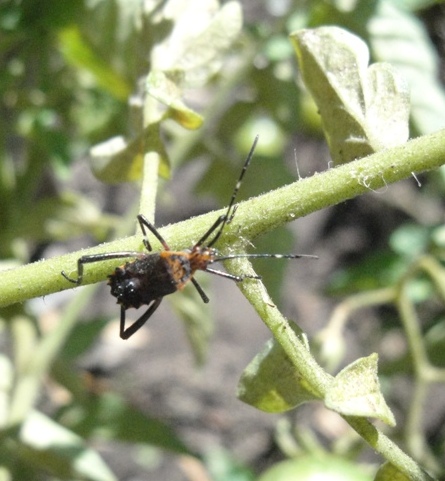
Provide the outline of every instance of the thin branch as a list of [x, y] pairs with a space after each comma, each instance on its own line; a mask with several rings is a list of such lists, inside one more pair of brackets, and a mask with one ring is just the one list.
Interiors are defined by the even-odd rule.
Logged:
[[[402, 146], [387, 150], [296, 182], [247, 201], [240, 204], [235, 218], [219, 241], [220, 248], [241, 239], [251, 240], [260, 234], [270, 231], [281, 225], [319, 210], [403, 179], [410, 178], [413, 172], [418, 173], [438, 168], [445, 162], [445, 136], [443, 131], [415, 139]], [[59, 257], [31, 264], [4, 272], [0, 279], [0, 307], [5, 306], [31, 298], [45, 295], [72, 287], [60, 274], [61, 270], [74, 273], [77, 260], [81, 255], [124, 250], [142, 250], [141, 236], [137, 235]], [[188, 247], [202, 235], [220, 212], [211, 213], [160, 229], [162, 235], [174, 249]], [[86, 271], [85, 284], [104, 280], [117, 264], [103, 262]]]

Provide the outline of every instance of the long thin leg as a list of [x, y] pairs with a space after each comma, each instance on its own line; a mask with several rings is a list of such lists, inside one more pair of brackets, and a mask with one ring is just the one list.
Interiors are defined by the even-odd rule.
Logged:
[[200, 295], [200, 296], [204, 303], [208, 303], [209, 302], [209, 298], [208, 297], [205, 293], [202, 288], [196, 280], [192, 276], [191, 280], [196, 289]]
[[[203, 245], [207, 238], [224, 222], [225, 222], [226, 216], [227, 215], [221, 215], [207, 231], [195, 245], [194, 247]], [[212, 242], [208, 244], [209, 246], [214, 243], [213, 242], [212, 240]]]
[[[251, 160], [259, 138], [258, 134], [254, 140], [243, 167], [232, 195], [226, 214], [222, 216], [221, 224], [219, 229], [215, 236], [208, 244], [209, 248], [210, 247], [215, 244], [221, 235], [223, 231], [226, 224], [231, 222], [235, 214], [236, 210], [233, 206], [234, 206], [235, 200], [243, 179]], [[207, 238], [211, 234], [209, 233], [204, 237]]]
[[120, 337], [125, 340], [129, 338], [143, 326], [156, 310], [159, 306], [162, 300], [162, 296], [161, 298], [155, 299], [146, 312], [137, 320], [131, 325], [127, 328], [125, 328], [126, 312], [125, 308], [121, 305], [120, 328]]
[[80, 257], [77, 262], [78, 267], [77, 272], [78, 276], [77, 279], [70, 278], [64, 271], [61, 272], [62, 276], [68, 281], [78, 285], [82, 284], [83, 276], [83, 268], [84, 264], [98, 262], [115, 259], [124, 258], [138, 257], [141, 253], [136, 251], [121, 251], [119, 252], [107, 253], [87, 255]]
[[[236, 205], [234, 208], [234, 203], [238, 192], [242, 182], [243, 178], [252, 158], [259, 137], [258, 134], [255, 138], [251, 148], [247, 157], [240, 175], [231, 198], [227, 209], [226, 214], [221, 215], [195, 245], [195, 247], [203, 245], [205, 241], [209, 238], [214, 231], [219, 228], [213, 239], [207, 244], [210, 247], [215, 244], [223, 232], [224, 226], [232, 221], [236, 211]], [[145, 237], [144, 242], [145, 247], [150, 251], [152, 250], [146, 235], [145, 226], [153, 233], [163, 246], [165, 250], [170, 250], [169, 246], [151, 222], [143, 215], [139, 214], [137, 217], [142, 231]]]
[[146, 226], [150, 231], [161, 243], [165, 250], [170, 250], [170, 249], [167, 243], [163, 238], [154, 225], [143, 215], [139, 214], [137, 218], [144, 236], [144, 245], [148, 251], [153, 251], [147, 237], [146, 231], [144, 230]]

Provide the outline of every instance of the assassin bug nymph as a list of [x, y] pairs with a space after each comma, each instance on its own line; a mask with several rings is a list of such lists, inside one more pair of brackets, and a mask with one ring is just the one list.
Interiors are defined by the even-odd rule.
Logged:
[[[143, 244], [148, 252], [128, 251], [88, 255], [78, 258], [77, 279], [70, 278], [63, 270], [61, 273], [65, 279], [77, 285], [82, 284], [84, 265], [108, 260], [124, 258], [136, 258], [117, 268], [108, 277], [112, 295], [117, 298], [117, 303], [121, 305], [120, 322], [120, 338], [127, 339], [140, 329], [158, 308], [164, 296], [183, 289], [190, 280], [205, 304], [210, 300], [194, 277], [196, 271], [201, 270], [239, 282], [247, 278], [260, 279], [257, 275], [234, 275], [208, 267], [215, 262], [244, 257], [255, 258], [286, 258], [293, 259], [317, 256], [290, 254], [244, 254], [222, 255], [213, 247], [220, 237], [226, 225], [232, 222], [236, 212], [235, 200], [245, 174], [253, 155], [258, 139], [257, 135], [246, 159], [225, 214], [219, 216], [213, 224], [192, 248], [181, 251], [172, 251], [154, 225], [142, 213], [137, 217], [143, 236]], [[128, 327], [126, 327], [126, 309], [131, 308], [138, 308], [143, 305], [149, 305], [147, 311]], [[159, 240], [164, 249], [157, 253], [153, 253], [146, 228]]]

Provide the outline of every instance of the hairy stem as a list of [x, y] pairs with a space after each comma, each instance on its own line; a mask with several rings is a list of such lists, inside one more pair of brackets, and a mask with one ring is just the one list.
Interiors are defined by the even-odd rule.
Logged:
[[[227, 250], [227, 246], [241, 239], [251, 240], [260, 234], [270, 231], [281, 225], [321, 209], [410, 177], [414, 173], [419, 173], [437, 168], [445, 162], [445, 136], [443, 131], [416, 139], [401, 146], [374, 154], [368, 157], [314, 175], [247, 201], [240, 203], [234, 222], [230, 224], [218, 243], [221, 250]], [[73, 275], [76, 269], [76, 261], [81, 255], [126, 250], [142, 250], [141, 235], [136, 235], [63, 256], [42, 261], [6, 271], [0, 278], [0, 307], [23, 301], [27, 299], [48, 294], [72, 287], [60, 274], [62, 269]], [[217, 211], [160, 229], [161, 234], [174, 249], [186, 248], [199, 238], [222, 211]], [[95, 264], [85, 272], [85, 284], [104, 280], [116, 265], [115, 261]], [[155, 249], [158, 244], [153, 242]]]

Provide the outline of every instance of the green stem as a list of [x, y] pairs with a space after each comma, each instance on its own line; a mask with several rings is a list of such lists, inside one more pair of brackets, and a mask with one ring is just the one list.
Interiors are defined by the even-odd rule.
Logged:
[[411, 453], [417, 458], [421, 459], [437, 472], [440, 468], [430, 452], [423, 428], [422, 406], [424, 406], [428, 393], [431, 373], [436, 371], [429, 361], [421, 329], [421, 323], [416, 311], [414, 304], [408, 293], [409, 283], [418, 272], [425, 271], [433, 280], [438, 288], [439, 293], [443, 295], [443, 287], [440, 281], [444, 280], [443, 271], [440, 265], [430, 256], [424, 256], [415, 262], [401, 280], [398, 287], [397, 306], [400, 318], [403, 323], [407, 338], [412, 359], [416, 382], [414, 384], [413, 393], [410, 400], [410, 406], [405, 429], [407, 442]]
[[[235, 219], [228, 227], [219, 244], [221, 246], [226, 246], [240, 239], [251, 240], [258, 235], [272, 230], [281, 225], [321, 209], [385, 186], [397, 181], [411, 177], [412, 172], [419, 173], [437, 168], [445, 162], [445, 136], [443, 131], [416, 139], [402, 146], [377, 153], [365, 158], [314, 175], [247, 201], [240, 204]], [[66, 270], [70, 275], [75, 272], [77, 259], [80, 255], [123, 250], [143, 250], [140, 234], [60, 257], [50, 259], [7, 271], [0, 278], [0, 307], [72, 287], [60, 274], [61, 270]], [[206, 231], [219, 213], [212, 212], [159, 230], [174, 249], [189, 247]], [[118, 262], [103, 262], [86, 269], [85, 283], [97, 282], [106, 278]], [[158, 244], [153, 242], [155, 249]]]
[[405, 453], [394, 443], [374, 426], [365, 418], [349, 416], [343, 416], [348, 423], [375, 451], [379, 453], [388, 461], [402, 472], [406, 474], [407, 478], [411, 481], [432, 481], [434, 479], [421, 469], [417, 463]]
[[362, 292], [350, 296], [336, 306], [330, 318], [329, 322], [323, 330], [324, 332], [317, 335], [318, 338], [325, 333], [324, 337], [331, 335], [329, 334], [335, 335], [343, 330], [348, 319], [355, 310], [364, 309], [362, 308], [388, 304], [394, 301], [396, 292], [394, 288], [390, 287], [370, 291]]
[[[278, 341], [290, 360], [307, 384], [307, 389], [323, 400], [332, 379], [318, 364], [289, 325], [287, 320], [282, 316], [269, 297], [264, 287], [257, 281], [245, 281], [238, 286]], [[433, 479], [419, 467], [417, 463], [400, 449], [397, 445], [376, 428], [365, 418], [350, 416], [342, 416], [350, 425], [372, 448], [404, 473], [413, 481], [429, 481]], [[248, 262], [243, 258], [227, 266], [229, 271], [235, 274], [242, 272], [253, 273], [250, 269]]]

